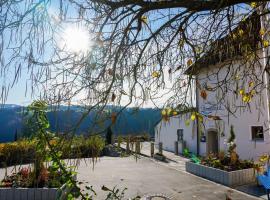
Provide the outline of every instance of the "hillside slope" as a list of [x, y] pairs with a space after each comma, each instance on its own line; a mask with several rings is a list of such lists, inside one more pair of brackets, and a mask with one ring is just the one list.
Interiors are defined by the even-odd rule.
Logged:
[[[120, 114], [112, 128], [115, 135], [140, 134], [145, 132], [150, 134], [152, 137], [154, 134], [154, 124], [161, 119], [160, 112], [158, 109], [145, 108], [147, 109], [127, 108]], [[13, 141], [16, 130], [19, 136], [23, 129], [23, 113], [25, 112], [25, 108], [20, 106], [14, 105], [6, 105], [0, 108], [0, 142], [4, 142]], [[62, 106], [56, 110], [54, 109], [48, 112], [48, 118], [50, 122], [51, 126], [51, 130], [54, 132], [65, 132], [69, 130], [76, 125], [78, 121], [81, 117], [83, 113], [82, 108], [77, 106]], [[94, 122], [95, 117], [98, 115], [98, 111], [94, 111], [89, 114], [82, 123], [81, 123], [76, 132], [78, 134], [88, 134], [98, 132], [105, 129], [110, 123], [110, 119], [99, 123]], [[111, 107], [108, 109], [116, 111], [120, 109], [120, 107]]]

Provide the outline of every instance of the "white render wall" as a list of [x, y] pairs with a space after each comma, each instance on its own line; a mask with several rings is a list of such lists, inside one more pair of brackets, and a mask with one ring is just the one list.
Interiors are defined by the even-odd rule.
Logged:
[[190, 120], [190, 125], [186, 127], [185, 121], [190, 118], [190, 113], [186, 114], [184, 114], [171, 117], [169, 121], [167, 122], [162, 120], [156, 125], [155, 130], [155, 143], [157, 146], [159, 142], [163, 142], [163, 149], [169, 151], [174, 152], [174, 144], [176, 140], [177, 142], [177, 129], [183, 129], [183, 140], [186, 141], [186, 145], [189, 150], [194, 153], [198, 152], [197, 151], [197, 134], [196, 125], [195, 121]]
[[[268, 111], [269, 108], [268, 103], [268, 98], [266, 90], [262, 91], [260, 97], [254, 97], [248, 107], [242, 101], [241, 97], [238, 93], [238, 99], [232, 91], [227, 92], [221, 105], [215, 109], [212, 109], [209, 114], [218, 116], [223, 120], [219, 121], [215, 121], [204, 117], [203, 123], [204, 125], [203, 132], [207, 135], [208, 130], [217, 130], [219, 137], [219, 150], [226, 152], [228, 148], [226, 142], [229, 137], [231, 124], [233, 125], [236, 138], [237, 152], [241, 159], [249, 159], [258, 160], [259, 156], [265, 153], [270, 153], [270, 135]], [[187, 146], [193, 153], [197, 153], [197, 132], [196, 125], [190, 120], [190, 125], [186, 127], [185, 123], [186, 119], [190, 119], [190, 113], [187, 114], [171, 117], [169, 122], [161, 121], [155, 128], [155, 141], [156, 145], [161, 141], [165, 150], [174, 152], [174, 143], [177, 139], [177, 129], [184, 129], [184, 139], [186, 142]], [[202, 113], [209, 110], [207, 108], [211, 107], [211, 103], [215, 103], [220, 96], [218, 91], [207, 91], [208, 96], [206, 100], [200, 97], [200, 92], [198, 89], [198, 102], [199, 112]], [[217, 81], [214, 74], [209, 79], [205, 77], [209, 77], [209, 73], [215, 72], [219, 66], [211, 66], [210, 68], [203, 71], [197, 76], [198, 82], [202, 85], [207, 81], [208, 86], [214, 86]], [[251, 137], [251, 126], [263, 126], [264, 130], [264, 141], [253, 141]], [[199, 153], [205, 157], [207, 150], [207, 137], [206, 142], [200, 142]], [[227, 109], [223, 106], [228, 104], [232, 108], [242, 106], [242, 108], [237, 110], [234, 114], [228, 114]], [[219, 78], [222, 79], [227, 73], [226, 67], [219, 69]], [[229, 88], [233, 88], [236, 86], [232, 84]], [[235, 67], [237, 67], [239, 63], [235, 63]], [[247, 82], [243, 86], [247, 88]]]
[[[219, 131], [219, 150], [227, 150], [227, 145], [224, 144], [230, 135], [230, 126], [233, 125], [236, 137], [237, 151], [241, 159], [251, 159], [258, 160], [258, 157], [264, 153], [270, 153], [270, 145], [269, 124], [268, 113], [269, 105], [266, 90], [262, 90], [260, 98], [258, 95], [254, 97], [248, 106], [243, 102], [239, 94], [239, 90], [235, 92], [233, 91], [237, 84], [232, 84], [227, 88], [231, 89], [226, 94], [219, 107], [211, 109], [211, 104], [214, 104], [220, 97], [220, 91], [207, 91], [208, 96], [206, 100], [201, 97], [199, 89], [197, 96], [199, 101], [198, 105], [200, 113], [207, 113], [211, 115], [216, 115], [221, 117], [222, 121], [215, 121], [204, 118], [205, 129], [203, 130], [206, 134], [210, 129]], [[217, 75], [215, 74], [209, 76], [209, 74], [216, 72], [220, 66], [211, 66], [203, 71], [197, 76], [200, 85], [204, 85], [206, 81], [208, 86], [214, 87], [217, 82]], [[264, 141], [252, 141], [251, 134], [251, 126], [263, 126], [264, 130]], [[219, 69], [218, 77], [220, 81], [227, 73], [227, 67], [223, 67]], [[206, 143], [200, 142], [200, 154], [205, 155], [207, 151]], [[228, 110], [223, 105], [228, 105], [233, 111], [236, 107], [237, 109], [233, 116], [233, 114], [228, 114]], [[240, 88], [244, 87], [247, 91], [248, 87], [248, 82], [242, 84], [241, 79], [239, 82]], [[236, 62], [233, 67], [237, 68], [240, 64]], [[259, 72], [258, 73], [258, 77], [264, 77]], [[224, 132], [225, 136], [223, 138], [221, 132]], [[236, 94], [236, 93], [238, 93], [238, 98]]]

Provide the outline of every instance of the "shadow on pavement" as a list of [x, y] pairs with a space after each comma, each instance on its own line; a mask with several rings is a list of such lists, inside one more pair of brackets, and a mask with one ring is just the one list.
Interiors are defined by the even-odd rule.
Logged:
[[242, 192], [246, 193], [250, 195], [264, 199], [267, 199], [267, 197], [265, 189], [261, 186], [260, 186], [255, 183], [251, 184], [250, 184], [236, 187], [235, 189]]

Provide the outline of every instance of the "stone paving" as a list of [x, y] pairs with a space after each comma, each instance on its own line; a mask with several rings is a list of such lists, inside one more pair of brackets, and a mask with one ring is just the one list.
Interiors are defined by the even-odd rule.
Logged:
[[[167, 162], [162, 162], [150, 157], [150, 143], [145, 141], [142, 145], [141, 154], [142, 154], [148, 157], [154, 162], [163, 166], [179, 171], [183, 173], [186, 173], [192, 176], [194, 176], [185, 171], [185, 162], [189, 161], [189, 159], [183, 157], [178, 155], [176, 155], [172, 152], [170, 152], [163, 150], [163, 154], [167, 157]], [[267, 196], [265, 191], [264, 188], [260, 187], [255, 183], [253, 184], [245, 185], [236, 187], [234, 189], [244, 193], [249, 194], [255, 197], [259, 197], [259, 199], [267, 199]], [[126, 144], [122, 144], [121, 146], [122, 148], [126, 148]], [[158, 152], [158, 150], [155, 146], [155, 152]]]
[[[257, 197], [249, 195], [243, 192], [251, 191], [250, 186], [239, 188], [242, 192], [221, 185], [190, 174], [186, 172], [184, 167], [185, 163], [188, 159], [177, 156], [172, 153], [164, 151], [164, 154], [169, 158], [167, 162], [162, 162], [143, 156], [138, 159], [132, 156], [128, 157], [103, 157], [99, 159], [95, 166], [94, 170], [92, 170], [92, 163], [89, 162], [92, 159], [80, 160], [77, 171], [78, 171], [78, 180], [83, 182], [88, 185], [92, 185], [98, 195], [93, 199], [102, 200], [106, 199], [106, 193], [100, 189], [104, 185], [110, 188], [116, 187], [120, 189], [128, 188], [125, 194], [126, 199], [138, 196], [148, 196], [152, 194], [159, 194], [167, 196], [174, 200], [227, 200], [226, 195], [232, 200], [252, 200], [265, 199], [264, 193], [258, 193]], [[147, 157], [150, 156], [150, 144], [143, 143], [143, 148], [141, 153], [145, 153]], [[0, 169], [0, 178], [4, 177], [5, 169]], [[8, 172], [12, 171], [12, 167], [8, 168]]]
[[[164, 162], [158, 161], [154, 159], [153, 160], [159, 163], [159, 164], [167, 166], [179, 171], [186, 172], [185, 167], [185, 163], [190, 160], [181, 156], [176, 155], [172, 152], [167, 151], [163, 151], [163, 155], [167, 158], [167, 162]], [[142, 146], [141, 153], [150, 157], [150, 144], [149, 142], [145, 142], [141, 144], [143, 145]], [[158, 152], [158, 150], [155, 146], [155, 152]]]
[[134, 197], [138, 195], [141, 196], [155, 194], [162, 194], [169, 197], [173, 200], [226, 200], [226, 194], [233, 200], [254, 200], [259, 199], [226, 187], [180, 171], [164, 166], [145, 157], [142, 157], [136, 161], [136, 160], [133, 156], [122, 158], [102, 157], [96, 165], [94, 171], [93, 171], [83, 163], [79, 166], [78, 180], [88, 181], [96, 189], [99, 196], [95, 199], [105, 199], [106, 194], [99, 189], [104, 185], [111, 188], [116, 187], [122, 189], [127, 186], [126, 197]]

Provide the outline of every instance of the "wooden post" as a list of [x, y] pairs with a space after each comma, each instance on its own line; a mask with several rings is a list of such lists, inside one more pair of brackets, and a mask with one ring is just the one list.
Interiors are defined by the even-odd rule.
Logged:
[[136, 141], [135, 152], [138, 154], [140, 154], [140, 141]]
[[118, 148], [120, 148], [121, 142], [120, 137], [118, 137], [117, 140], [117, 144]]
[[126, 145], [126, 150], [129, 154], [130, 150], [130, 143], [129, 138], [127, 138]]
[[151, 142], [150, 154], [152, 158], [154, 154], [154, 142]]
[[178, 155], [178, 141], [175, 141], [175, 155]]
[[159, 144], [159, 154], [163, 155], [163, 145], [161, 141]]
[[134, 151], [134, 141], [132, 142], [130, 142], [130, 147], [131, 151]]

